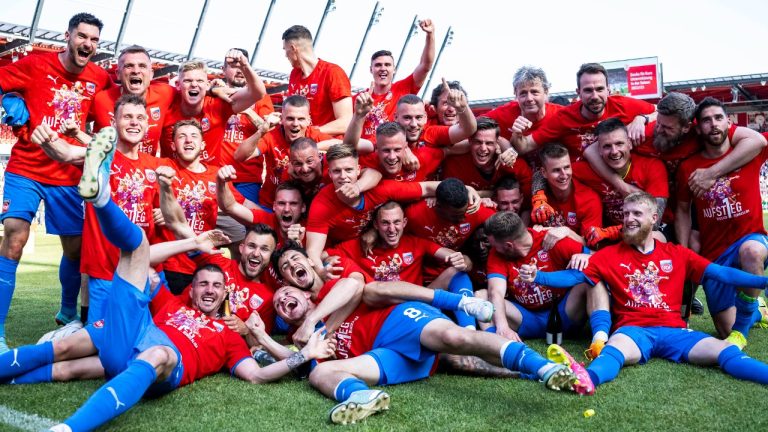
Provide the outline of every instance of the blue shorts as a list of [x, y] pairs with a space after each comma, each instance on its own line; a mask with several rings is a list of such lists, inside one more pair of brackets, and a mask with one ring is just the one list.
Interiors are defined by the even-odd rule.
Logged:
[[240, 182], [238, 183], [233, 183], [236, 190], [241, 194], [247, 199], [255, 203], [259, 203], [259, 195], [262, 185], [261, 183], [247, 182]]
[[641, 353], [640, 364], [644, 364], [652, 358], [661, 358], [678, 363], [683, 362], [688, 362], [688, 355], [691, 349], [699, 342], [704, 339], [713, 337], [705, 333], [684, 328], [664, 327], [647, 327], [625, 326], [620, 328], [613, 334], [623, 334], [631, 338], [637, 345]]
[[77, 186], [64, 186], [46, 185], [19, 175], [6, 172], [3, 194], [3, 212], [0, 216], [0, 221], [10, 218], [21, 219], [31, 223], [37, 212], [41, 200], [45, 201], [45, 221], [47, 233], [56, 235], [71, 236], [82, 235], [84, 216], [84, 203], [77, 190]]
[[98, 321], [104, 318], [106, 311], [106, 305], [112, 290], [112, 281], [108, 280], [100, 279], [88, 276], [88, 289], [89, 305], [88, 322], [91, 323]]
[[380, 375], [378, 385], [388, 385], [414, 381], [429, 377], [436, 360], [436, 353], [423, 347], [420, 340], [421, 332], [427, 324], [436, 319], [443, 319], [450, 320], [441, 311], [429, 305], [419, 302], [406, 302], [395, 307], [384, 322], [374, 342], [373, 349], [365, 354], [374, 358], [379, 367]]
[[[183, 368], [181, 354], [168, 337], [154, 323], [149, 311], [150, 296], [139, 290], [115, 274], [109, 299], [105, 306], [105, 317], [85, 327], [98, 351], [99, 357], [108, 380], [123, 372], [140, 353], [154, 346], [167, 346], [175, 351], [178, 359], [177, 365], [167, 380], [152, 385], [148, 391], [148, 395], [160, 395], [177, 388], [182, 378]], [[145, 289], [149, 289], [149, 280]]]
[[[518, 309], [522, 316], [522, 321], [517, 331], [520, 337], [524, 339], [544, 338], [546, 334], [546, 327], [550, 312], [550, 308], [542, 310], [534, 311], [529, 310], [513, 301], [509, 302]], [[569, 290], [564, 297], [560, 299], [558, 306], [558, 310], [561, 317], [564, 335], [570, 333], [579, 329], [583, 323], [575, 323], [568, 317], [565, 306], [571, 291]]]
[[[712, 316], [735, 305], [735, 301], [737, 293], [737, 288], [735, 285], [727, 284], [708, 278], [703, 278], [702, 285], [706, 295], [708, 310]], [[738, 240], [722, 253], [714, 263], [724, 266], [735, 268], [741, 268], [739, 250], [742, 244], [748, 240], [752, 240], [760, 242], [768, 249], [768, 236], [753, 233], [745, 236]], [[768, 264], [767, 260], [764, 267]]]

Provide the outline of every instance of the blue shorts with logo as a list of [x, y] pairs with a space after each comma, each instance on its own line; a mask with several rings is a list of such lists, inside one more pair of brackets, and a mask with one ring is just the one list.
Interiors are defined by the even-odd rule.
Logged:
[[259, 195], [262, 185], [261, 183], [249, 182], [234, 182], [234, 186], [238, 192], [244, 196], [247, 199], [255, 203], [259, 203]]
[[374, 342], [373, 349], [365, 354], [374, 358], [379, 367], [380, 375], [378, 385], [391, 385], [428, 378], [436, 360], [436, 353], [423, 347], [420, 340], [421, 333], [426, 325], [436, 319], [443, 319], [450, 320], [441, 311], [429, 305], [419, 302], [406, 302], [395, 307], [384, 322]]
[[[546, 334], [546, 326], [550, 313], [550, 309], [531, 311], [513, 301], [509, 302], [518, 309], [522, 316], [522, 321], [517, 331], [520, 337], [524, 339], [543, 338]], [[575, 323], [567, 316], [565, 304], [572, 291], [569, 290], [564, 297], [559, 300], [558, 309], [561, 318], [564, 334], [571, 333], [580, 329], [583, 323]]]
[[644, 364], [652, 358], [661, 358], [678, 363], [683, 362], [689, 362], [688, 355], [691, 349], [699, 342], [704, 339], [713, 337], [705, 333], [684, 328], [664, 327], [647, 327], [625, 326], [620, 328], [613, 334], [623, 334], [631, 338], [637, 345], [641, 353], [640, 364]]
[[41, 200], [45, 202], [45, 218], [46, 230], [49, 234], [69, 236], [76, 236], [82, 234], [84, 218], [84, 203], [79, 194], [76, 186], [59, 186], [43, 184], [20, 175], [6, 172], [3, 194], [3, 212], [0, 216], [0, 222], [8, 218], [16, 218], [31, 222], [36, 214]]
[[[150, 396], [158, 396], [177, 388], [182, 378], [183, 366], [181, 355], [170, 339], [153, 322], [148, 306], [153, 296], [141, 291], [115, 274], [111, 287], [110, 297], [105, 306], [105, 314], [103, 319], [85, 326], [97, 350], [108, 380], [123, 372], [140, 353], [154, 346], [167, 346], [174, 350], [178, 358], [177, 365], [165, 381], [153, 384], [146, 393]], [[144, 290], [149, 292], [149, 280]]]
[[[727, 284], [708, 278], [703, 278], [702, 285], [706, 295], [708, 310], [712, 316], [735, 305], [737, 290], [736, 285]], [[742, 237], [722, 253], [714, 263], [724, 266], [735, 268], [741, 268], [739, 250], [743, 243], [750, 240], [756, 241], [762, 243], [768, 250], [768, 236], [761, 234], [752, 233]], [[767, 260], [762, 267], [765, 267], [768, 262]]]

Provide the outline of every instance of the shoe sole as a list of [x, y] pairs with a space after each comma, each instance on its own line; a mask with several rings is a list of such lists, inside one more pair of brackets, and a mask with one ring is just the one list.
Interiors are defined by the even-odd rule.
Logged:
[[572, 373], [575, 378], [575, 380], [572, 386], [572, 390], [581, 395], [590, 395], [594, 393], [594, 387], [590, 390], [589, 386], [584, 385], [580, 382], [579, 375], [588, 375], [584, 367], [580, 364], [563, 348], [557, 345], [550, 345], [547, 350], [547, 358], [551, 361], [566, 366]]
[[379, 412], [389, 410], [390, 396], [384, 392], [380, 392], [375, 398], [368, 402], [363, 404], [359, 404], [355, 402], [341, 403], [335, 406], [331, 411], [329, 415], [332, 423], [344, 425], [349, 424], [353, 424]]
[[576, 376], [573, 373], [567, 366], [559, 370], [554, 372], [546, 381], [545, 385], [548, 389], [556, 391], [568, 390], [572, 390], [577, 380]]
[[116, 132], [114, 128], [104, 128], [96, 134], [88, 145], [83, 168], [83, 174], [78, 185], [78, 192], [83, 199], [93, 199], [99, 194], [99, 182], [98, 177], [101, 166], [108, 159], [110, 154], [113, 150], [116, 136]]

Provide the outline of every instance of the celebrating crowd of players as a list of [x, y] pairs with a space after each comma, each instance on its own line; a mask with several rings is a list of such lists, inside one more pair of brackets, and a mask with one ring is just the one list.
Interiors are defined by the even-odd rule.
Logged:
[[[434, 26], [429, 19], [419, 24], [426, 37], [420, 63], [410, 75], [395, 82], [393, 54], [382, 49], [371, 56], [372, 86], [354, 96], [344, 70], [315, 56], [310, 31], [297, 25], [283, 32], [283, 49], [293, 69], [279, 114], [242, 49], [228, 50], [222, 77], [211, 82], [204, 63], [192, 61], [180, 65], [176, 87], [152, 81], [151, 59], [144, 47], [130, 46], [118, 55], [117, 85], [93, 62], [103, 23], [85, 12], [70, 19], [65, 51], [29, 56], [0, 69], [3, 107], [18, 136], [6, 170], [2, 214], [4, 235], [0, 249], [0, 383], [19, 384], [105, 377], [108, 381], [72, 416], [53, 430], [90, 430], [119, 415], [147, 395], [159, 395], [226, 368], [235, 376], [254, 383], [275, 380], [311, 361], [310, 385], [339, 402], [328, 414], [333, 423], [352, 423], [389, 407], [389, 394], [368, 387], [428, 378], [440, 361], [466, 372], [541, 379], [548, 388], [592, 395], [597, 386], [615, 378], [621, 367], [658, 357], [718, 367], [737, 378], [768, 384], [768, 366], [743, 354], [751, 326], [768, 325], [762, 292], [768, 281], [763, 275], [768, 252], [758, 181], [760, 166], [768, 157], [765, 136], [730, 123], [722, 102], [708, 97], [698, 104], [683, 94], [669, 93], [657, 105], [609, 93], [606, 70], [597, 63], [583, 64], [577, 74], [578, 101], [564, 107], [548, 101], [549, 82], [541, 69], [525, 66], [513, 75], [515, 100], [476, 118], [459, 83], [442, 80], [427, 103], [417, 97], [435, 58]], [[55, 318], [60, 325], [86, 324], [82, 330], [36, 345], [10, 348], [5, 332], [19, 261], [41, 199], [46, 204], [46, 229], [61, 238], [61, 307]], [[588, 321], [593, 337], [587, 353], [592, 362], [586, 369], [559, 345], [549, 346], [546, 358], [527, 347], [522, 340], [543, 337], [550, 310], [559, 311], [566, 334], [578, 336]], [[719, 337], [688, 330], [684, 311], [692, 296], [685, 283], [702, 284]], [[285, 330], [299, 349], [294, 352], [269, 336]]]

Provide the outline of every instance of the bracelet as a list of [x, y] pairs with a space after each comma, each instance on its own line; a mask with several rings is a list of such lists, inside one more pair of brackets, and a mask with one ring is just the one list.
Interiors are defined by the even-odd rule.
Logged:
[[290, 355], [286, 360], [287, 365], [290, 370], [294, 370], [306, 362], [307, 360], [301, 351], [299, 351]]

